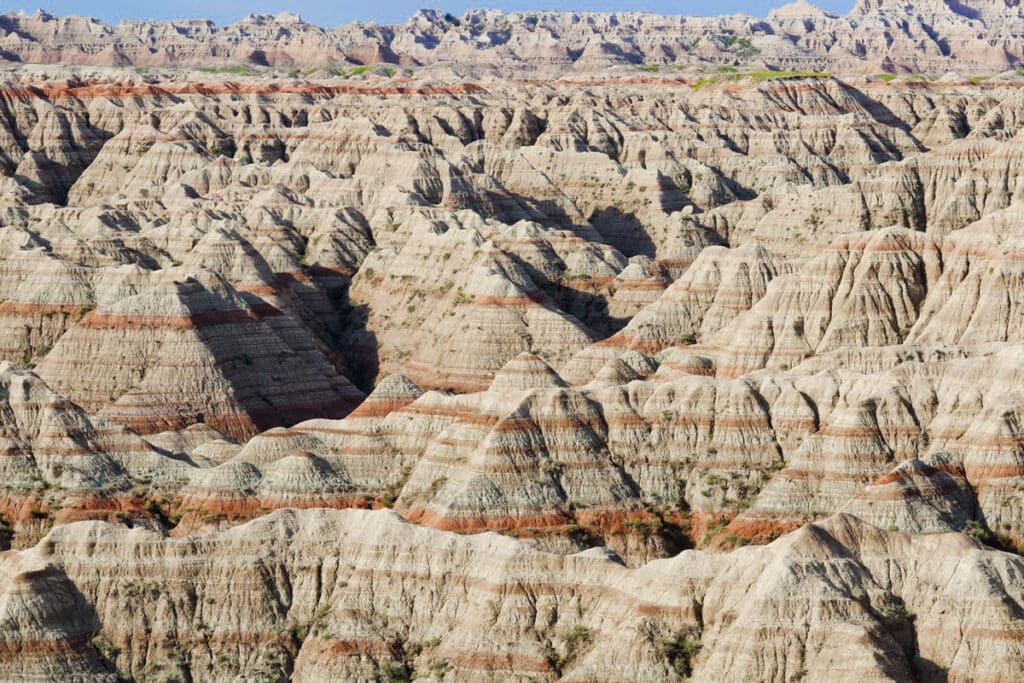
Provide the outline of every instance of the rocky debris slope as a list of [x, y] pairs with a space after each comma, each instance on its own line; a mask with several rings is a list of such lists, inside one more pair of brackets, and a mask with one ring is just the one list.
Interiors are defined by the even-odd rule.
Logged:
[[459, 17], [437, 10], [421, 10], [403, 24], [388, 26], [359, 22], [331, 29], [315, 26], [292, 14], [253, 15], [223, 28], [203, 19], [166, 22], [122, 21], [113, 27], [88, 16], [57, 17], [41, 11], [31, 15], [9, 13], [0, 17], [0, 37], [3, 59], [22, 62], [97, 65], [197, 66], [221, 63], [292, 68], [344, 64], [442, 65], [458, 68], [548, 71], [597, 69], [624, 64], [755, 63], [786, 67], [868, 72], [872, 70], [947, 71], [951, 65], [974, 72], [998, 72], [1020, 65], [1024, 17], [1018, 3], [1001, 0], [970, 0], [964, 3], [934, 0], [900, 3], [889, 0], [860, 0], [847, 16], [832, 15], [802, 0], [796, 0], [759, 18], [743, 14], [712, 17], [661, 16], [634, 12], [503, 12], [491, 10], [472, 10]]

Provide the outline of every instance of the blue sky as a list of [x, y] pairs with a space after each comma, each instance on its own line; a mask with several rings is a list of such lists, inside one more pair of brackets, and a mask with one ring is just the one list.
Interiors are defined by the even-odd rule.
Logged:
[[[220, 24], [231, 23], [250, 13], [273, 13], [288, 11], [300, 13], [306, 20], [326, 26], [333, 26], [357, 20], [372, 20], [384, 23], [400, 23], [421, 7], [432, 6], [459, 14], [470, 8], [493, 7], [510, 11], [563, 10], [591, 10], [610, 11], [639, 10], [666, 14], [717, 15], [742, 11], [761, 16], [773, 7], [784, 4], [786, 0], [588, 0], [436, 0], [437, 5], [421, 0], [380, 0], [369, 3], [333, 0], [179, 0], [151, 2], [143, 0], [0, 0], [0, 12], [23, 10], [30, 13], [41, 7], [55, 14], [78, 14], [97, 17], [109, 22], [115, 22], [123, 18], [146, 19], [210, 18]], [[844, 14], [854, 5], [854, 0], [819, 0], [816, 4], [826, 10]]]

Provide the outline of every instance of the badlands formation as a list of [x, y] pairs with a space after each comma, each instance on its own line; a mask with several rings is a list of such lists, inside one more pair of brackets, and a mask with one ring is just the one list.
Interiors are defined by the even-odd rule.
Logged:
[[796, 0], [761, 17], [742, 14], [713, 17], [661, 16], [637, 12], [505, 12], [478, 9], [459, 16], [440, 10], [420, 10], [404, 24], [386, 25], [359, 22], [334, 28], [316, 26], [293, 14], [253, 15], [223, 28], [207, 20], [163, 22], [126, 20], [112, 26], [91, 17], [57, 17], [40, 10], [33, 15], [10, 13], [0, 16], [0, 59], [25, 63], [167, 67], [230, 63], [282, 68], [383, 64], [410, 66], [443, 65], [463, 71], [539, 76], [618, 65], [756, 62], [791, 69], [829, 69], [848, 74], [884, 70], [908, 72], [959, 70], [994, 73], [1019, 66], [1024, 58], [1024, 13], [1019, 0], [858, 0], [846, 17], [827, 13], [803, 0]]
[[1024, 78], [1016, 70], [1024, 22], [1017, 3], [861, 2], [847, 18], [792, 4], [764, 18], [677, 19], [647, 15], [422, 13], [403, 26], [320, 29], [290, 17], [256, 17], [222, 29], [206, 22], [101, 24], [88, 19], [5, 15], [0, 24], [0, 345], [0, 680], [871, 681], [1015, 681], [1024, 667]]

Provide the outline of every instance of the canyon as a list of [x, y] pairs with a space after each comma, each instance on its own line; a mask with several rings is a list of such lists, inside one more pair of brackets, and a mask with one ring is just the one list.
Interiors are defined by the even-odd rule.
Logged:
[[104, 23], [43, 13], [0, 16], [0, 578], [0, 679], [29, 680], [1013, 681], [1024, 663], [1024, 181], [1024, 74], [1017, 72], [1024, 16], [1013, 2], [861, 2], [843, 18], [798, 1], [764, 17], [679, 18], [632, 13], [419, 13], [404, 25], [319, 28], [291, 15], [255, 16], [225, 28], [204, 21]]

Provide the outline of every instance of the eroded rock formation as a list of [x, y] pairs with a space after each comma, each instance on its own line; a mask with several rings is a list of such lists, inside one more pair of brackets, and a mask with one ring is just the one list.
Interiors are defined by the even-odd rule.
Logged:
[[[746, 17], [688, 20], [640, 15], [471, 13], [458, 21], [425, 11], [402, 27], [315, 28], [293, 17], [254, 17], [225, 29], [205, 22], [104, 25], [84, 19], [5, 15], [0, 22], [3, 59], [76, 66], [17, 65], [0, 85], [0, 549], [0, 616], [0, 679], [399, 680], [1014, 680], [1024, 664], [1019, 642], [1024, 593], [1024, 280], [1021, 270], [1023, 100], [1018, 65], [1018, 6], [917, 3], [909, 20], [885, 2], [861, 2], [849, 17], [833, 17], [800, 2], [759, 21]], [[251, 68], [188, 70], [176, 66], [251, 64]], [[836, 76], [779, 69], [832, 69]]]
[[920, 0], [903, 4], [890, 0], [860, 0], [847, 16], [836, 16], [802, 0], [797, 0], [759, 17], [742, 14], [713, 17], [661, 16], [637, 12], [506, 12], [473, 9], [458, 18], [441, 10], [421, 10], [403, 24], [389, 26], [360, 22], [335, 28], [321, 28], [292, 14], [252, 15], [225, 27], [200, 19], [168, 22], [122, 21], [113, 27], [88, 16], [57, 17], [40, 10], [34, 14], [10, 13], [0, 16], [3, 59], [30, 63], [66, 63], [86, 65], [200, 66], [221, 63], [283, 68], [366, 64], [544, 71], [600, 69], [622, 64], [735, 63], [770, 64], [779, 67], [865, 72], [869, 70], [948, 71], [951, 67], [991, 73], [1019, 66], [1024, 55], [1019, 42], [1024, 32], [1024, 18], [1019, 3], [1009, 0]]

